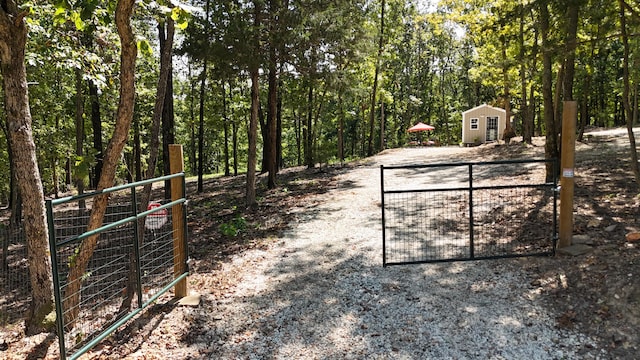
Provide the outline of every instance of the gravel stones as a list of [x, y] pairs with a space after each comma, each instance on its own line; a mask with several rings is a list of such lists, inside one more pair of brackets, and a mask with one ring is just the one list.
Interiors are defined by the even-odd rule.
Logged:
[[[216, 319], [207, 324], [210, 330], [196, 338], [196, 345], [211, 358], [237, 359], [422, 359], [431, 358], [454, 359], [514, 359], [597, 358], [601, 353], [593, 340], [573, 330], [556, 328], [556, 314], [542, 304], [530, 279], [515, 266], [507, 266], [506, 260], [382, 267], [378, 172], [378, 164], [370, 164], [340, 175], [339, 182], [348, 185], [322, 195], [323, 200], [314, 210], [314, 216], [305, 217], [268, 249], [254, 249], [239, 255], [222, 270], [242, 268], [242, 281], [221, 300], [209, 299], [203, 303], [205, 309], [216, 313]], [[423, 161], [451, 153], [454, 149], [425, 148], [411, 153]], [[375, 158], [386, 165], [412, 159], [393, 159], [394, 151]]]

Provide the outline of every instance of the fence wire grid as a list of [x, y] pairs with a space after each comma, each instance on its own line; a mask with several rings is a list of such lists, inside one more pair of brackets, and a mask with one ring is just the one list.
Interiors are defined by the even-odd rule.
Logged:
[[541, 255], [553, 253], [556, 239], [556, 208], [557, 186], [555, 182], [548, 183], [544, 181], [546, 160], [520, 160], [499, 162], [446, 164], [381, 167], [383, 232], [383, 265], [387, 265]]
[[[127, 285], [136, 274], [135, 223], [129, 222], [99, 234], [95, 251], [80, 281], [80, 300], [76, 306], [64, 308], [64, 320], [68, 314], [78, 313], [76, 320], [72, 326], [65, 321], [65, 346], [67, 353], [71, 354], [101, 333], [131, 308], [140, 307], [134, 288], [128, 294]], [[171, 219], [171, 209], [168, 207], [167, 221], [160, 225], [154, 218], [140, 222], [144, 229], [144, 236], [139, 241], [140, 275], [143, 286], [142, 302], [147, 301], [165, 285], [173, 280], [174, 253], [173, 248], [173, 229]], [[78, 248], [78, 242], [71, 241], [86, 231], [90, 213], [90, 204], [86, 210], [76, 207], [57, 214], [54, 218], [57, 244], [64, 244], [57, 247], [56, 255], [57, 263], [57, 272], [63, 304], [77, 294], [69, 293], [70, 285], [68, 275]], [[103, 225], [111, 224], [131, 216], [133, 212], [131, 204], [116, 204], [108, 206]], [[151, 221], [156, 221], [151, 230], [143, 224]], [[113, 198], [122, 198], [125, 196], [117, 194]], [[163, 199], [162, 204], [170, 201]]]

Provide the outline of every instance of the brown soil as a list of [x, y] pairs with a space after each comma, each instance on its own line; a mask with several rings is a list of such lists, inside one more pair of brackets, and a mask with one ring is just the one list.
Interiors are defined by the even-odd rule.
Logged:
[[[586, 235], [579, 238], [589, 248], [586, 254], [575, 256], [558, 256], [554, 258], [528, 258], [508, 263], [525, 269], [533, 280], [530, 285], [536, 294], [560, 315], [555, 326], [575, 328], [595, 339], [611, 358], [632, 358], [637, 356], [640, 339], [640, 243], [626, 242], [625, 235], [630, 232], [640, 230], [640, 192], [629, 170], [628, 142], [624, 132], [587, 137], [588, 141], [577, 145], [575, 204], [575, 235]], [[276, 241], [280, 232], [295, 223], [296, 214], [310, 210], [323, 199], [322, 194], [336, 186], [335, 176], [353, 167], [366, 165], [367, 161], [347, 165], [312, 169], [292, 168], [279, 173], [279, 188], [267, 191], [263, 177], [259, 184], [260, 206], [253, 211], [244, 211], [244, 176], [239, 176], [206, 180], [204, 194], [196, 194], [193, 181], [189, 185], [189, 217], [191, 272], [189, 287], [214, 299], [224, 297], [226, 292], [238, 282], [239, 274], [219, 271], [224, 263], [229, 262], [232, 256], [251, 248], [268, 246]], [[190, 354], [187, 349], [197, 334], [208, 331], [201, 326], [203, 315], [215, 318], [216, 314], [198, 314], [197, 308], [183, 307], [169, 301], [152, 306], [82, 358], [87, 359], [132, 359], [199, 358], [208, 354]], [[6, 337], [0, 339], [0, 359], [57, 359], [57, 338], [47, 333], [25, 338], [18, 322], [1, 331]], [[456, 149], [454, 161], [544, 157], [543, 139], [536, 139], [535, 147], [516, 142], [508, 146], [496, 144], [467, 149]], [[220, 224], [230, 223], [236, 216], [243, 216], [248, 227], [236, 237], [221, 235]]]

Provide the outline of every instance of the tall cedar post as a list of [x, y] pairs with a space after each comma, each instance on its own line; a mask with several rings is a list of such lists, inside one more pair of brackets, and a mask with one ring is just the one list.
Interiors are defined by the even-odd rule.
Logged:
[[[177, 204], [172, 207], [173, 238], [174, 244], [174, 278], [182, 275], [186, 270], [185, 266], [186, 262], [185, 236], [184, 229], [184, 211], [183, 204]], [[184, 171], [183, 152], [182, 145], [174, 144], [170, 144], [169, 148], [170, 170], [171, 174], [179, 173]], [[182, 198], [184, 194], [182, 177], [171, 178], [171, 198], [173, 202]], [[186, 278], [175, 284], [175, 296], [179, 298], [187, 297], [187, 283]]]
[[561, 166], [561, 172], [560, 213], [559, 236], [558, 248], [562, 248], [570, 246], [572, 242], [573, 224], [573, 209], [574, 187], [575, 142], [576, 134], [577, 106], [577, 101], [565, 101], [563, 106], [562, 143]]

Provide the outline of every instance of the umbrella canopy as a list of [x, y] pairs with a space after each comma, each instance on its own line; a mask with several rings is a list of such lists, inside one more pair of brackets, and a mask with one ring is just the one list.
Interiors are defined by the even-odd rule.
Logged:
[[407, 130], [409, 132], [413, 132], [430, 131], [435, 129], [433, 126], [425, 124], [421, 122], [420, 122], [415, 125]]

